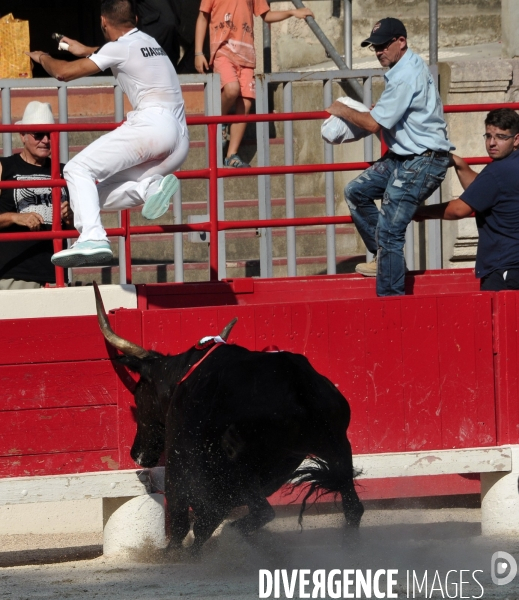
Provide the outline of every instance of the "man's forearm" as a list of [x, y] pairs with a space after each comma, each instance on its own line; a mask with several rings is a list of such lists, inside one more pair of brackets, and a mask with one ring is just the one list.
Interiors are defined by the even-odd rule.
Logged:
[[443, 219], [441, 220], [457, 220], [469, 217], [474, 213], [472, 207], [462, 200], [458, 198], [450, 201], [450, 202], [431, 205], [427, 206], [423, 205], [419, 207], [414, 216], [415, 220]]
[[471, 168], [462, 158], [460, 161], [455, 161], [455, 170], [461, 185], [465, 191], [477, 176], [479, 174]]
[[425, 220], [444, 219], [445, 212], [447, 207], [448, 203], [441, 203], [427, 206], [423, 205], [419, 207], [414, 216], [415, 219], [420, 221]]
[[14, 218], [13, 218], [16, 213], [3, 213], [1, 214], [0, 215], [0, 230], [5, 229], [12, 225], [14, 222]]
[[27, 53], [32, 60], [42, 66], [49, 75], [61, 81], [70, 81], [78, 78], [92, 75], [99, 72], [100, 70], [96, 63], [88, 58], [82, 58], [70, 62], [53, 58], [46, 53], [37, 51]]
[[327, 110], [330, 114], [342, 118], [359, 127], [372, 133], [377, 133], [381, 130], [381, 126], [373, 118], [369, 112], [360, 112], [336, 100]]

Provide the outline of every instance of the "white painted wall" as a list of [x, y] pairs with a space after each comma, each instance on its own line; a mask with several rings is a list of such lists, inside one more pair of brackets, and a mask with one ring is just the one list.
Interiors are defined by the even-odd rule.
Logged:
[[[80, 287], [54, 288], [44, 288], [32, 290], [18, 290], [0, 291], [0, 319], [11, 319], [91, 315], [96, 315], [94, 291], [92, 286]], [[137, 308], [137, 302], [136, 289], [134, 285], [102, 285], [100, 288], [106, 311], [122, 307], [130, 309]]]

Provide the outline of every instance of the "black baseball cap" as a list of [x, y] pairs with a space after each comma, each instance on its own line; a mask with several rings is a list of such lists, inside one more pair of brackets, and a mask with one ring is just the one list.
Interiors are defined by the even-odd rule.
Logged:
[[364, 40], [361, 44], [362, 48], [372, 44], [377, 45], [386, 43], [392, 39], [402, 36], [407, 38], [407, 32], [403, 23], [399, 19], [388, 17], [383, 19], [382, 19], [375, 24], [371, 32], [370, 37]]

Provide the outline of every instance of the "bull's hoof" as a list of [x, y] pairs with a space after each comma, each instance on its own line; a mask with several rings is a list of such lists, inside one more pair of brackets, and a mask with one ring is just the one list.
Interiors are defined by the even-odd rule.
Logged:
[[259, 518], [255, 515], [248, 515], [228, 524], [241, 533], [243, 536], [248, 537], [255, 534], [261, 528], [272, 520], [266, 516]]
[[242, 518], [237, 520], [230, 523], [229, 522], [229, 526], [236, 530], [241, 534], [245, 536], [250, 536], [258, 529], [253, 527], [251, 521], [245, 521], [246, 517]]
[[180, 543], [174, 542], [170, 542], [164, 550], [164, 554], [168, 562], [186, 562], [190, 560], [192, 556], [191, 552], [191, 548], [186, 548]]

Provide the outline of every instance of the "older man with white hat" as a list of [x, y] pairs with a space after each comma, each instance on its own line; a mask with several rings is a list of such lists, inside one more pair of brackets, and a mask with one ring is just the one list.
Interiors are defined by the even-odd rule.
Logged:
[[[53, 251], [53, 240], [34, 240], [5, 242], [1, 242], [1, 233], [27, 232], [51, 230], [52, 224], [52, 188], [24, 188], [0, 190], [0, 290], [38, 288], [55, 282], [55, 269], [51, 262]], [[40, 180], [51, 179], [50, 142], [50, 134], [46, 132], [31, 132], [20, 134], [23, 146], [21, 152], [8, 157], [0, 158], [0, 181]], [[15, 123], [23, 125], [36, 125], [55, 124], [50, 104], [32, 100], [26, 107], [22, 120]], [[73, 216], [69, 205], [67, 188], [61, 188], [61, 216], [65, 227], [71, 227]]]

